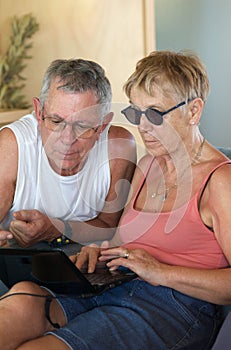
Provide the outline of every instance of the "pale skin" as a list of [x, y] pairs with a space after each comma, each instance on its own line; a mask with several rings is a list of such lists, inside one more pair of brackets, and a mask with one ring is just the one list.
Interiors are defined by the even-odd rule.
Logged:
[[[84, 247], [78, 257], [72, 257], [72, 261], [80, 268], [87, 260], [89, 268], [89, 272], [94, 270], [95, 265], [98, 260], [105, 261], [110, 269], [115, 269], [120, 265], [127, 267], [136, 272], [139, 277], [154, 286], [160, 285], [175, 289], [190, 296], [202, 299], [216, 304], [231, 304], [231, 268], [207, 270], [166, 265], [157, 260], [143, 249], [127, 250], [122, 246], [118, 246], [120, 242], [119, 233], [109, 242], [105, 243], [103, 248]], [[167, 166], [164, 175], [170, 186], [176, 179], [176, 172], [171, 161], [173, 154], [179, 151], [173, 142], [164, 147], [155, 135], [158, 131], [160, 139], [162, 132], [166, 134], [170, 130], [167, 125], [169, 123], [181, 138], [191, 158], [197, 153], [202, 141], [202, 136], [197, 125], [203, 111], [203, 103], [200, 98], [196, 98], [181, 109], [177, 109], [166, 116], [166, 122], [158, 129], [148, 121], [144, 115], [141, 118], [139, 129], [149, 154], [141, 160], [133, 178], [132, 187], [133, 193], [135, 193], [145, 169], [151, 156], [155, 155], [162, 167]], [[41, 307], [42, 302], [31, 298], [29, 302], [26, 298], [14, 296], [8, 299], [8, 304], [4, 302], [5, 309], [0, 303], [2, 321], [10, 322], [12, 310], [17, 310], [18, 314], [19, 332], [14, 329], [13, 346], [4, 349], [36, 350], [53, 348], [63, 350], [70, 348], [60, 340], [51, 335], [41, 336], [44, 332], [52, 328], [41, 313], [45, 310]], [[199, 209], [203, 223], [212, 228], [214, 234], [222, 248], [229, 263], [231, 263], [231, 254], [229, 249], [231, 242], [231, 232], [230, 206], [231, 186], [230, 182], [231, 170], [231, 165], [224, 165], [214, 173], [204, 191]], [[192, 170], [193, 181], [191, 191], [191, 196], [196, 192], [208, 171], [221, 162], [227, 159], [206, 142], [201, 156], [195, 163]], [[143, 110], [151, 106], [160, 110], [165, 110], [176, 104], [174, 99], [164, 97], [158, 93], [153, 97], [149, 96], [142, 90], [132, 90], [131, 101], [134, 105]], [[135, 203], [135, 210], [153, 211], [153, 205], [148, 195], [149, 191], [148, 186], [152, 186], [150, 193], [155, 189], [150, 180], [154, 173], [151, 168], [146, 180], [147, 185], [142, 188]], [[53, 322], [57, 322], [61, 325], [65, 324], [65, 318], [57, 304], [55, 300], [52, 303], [51, 318]], [[10, 292], [21, 291], [42, 293], [38, 286], [28, 283], [16, 285]], [[161, 210], [167, 211], [172, 209], [176, 194], [173, 190], [167, 198]], [[0, 341], [5, 346], [2, 336], [7, 327], [0, 321]], [[36, 321], [37, 331], [30, 325], [30, 318], [32, 314]], [[188, 186], [187, 181], [183, 179], [183, 185]], [[129, 253], [129, 257], [125, 260], [125, 253]], [[12, 335], [9, 327], [8, 338]], [[17, 308], [14, 309], [14, 305], [18, 300]], [[125, 209], [125, 211], [129, 209], [130, 202]], [[24, 313], [24, 308], [29, 311]], [[26, 329], [30, 326], [30, 331]]]
[[[112, 125], [109, 130], [108, 152], [110, 161], [111, 179], [110, 188], [106, 198], [104, 207], [97, 217], [86, 222], [70, 222], [73, 232], [79, 232], [71, 238], [78, 242], [88, 242], [107, 239], [111, 238], [118, 223], [129, 189], [128, 182], [132, 177], [136, 162], [136, 148], [134, 138], [126, 129]], [[50, 164], [54, 171], [63, 176], [73, 175], [82, 169], [88, 153], [98, 139], [101, 133], [112, 119], [112, 113], [108, 113], [100, 123], [98, 119], [90, 122], [98, 127], [95, 133], [90, 139], [83, 139], [76, 137], [71, 126], [67, 125], [61, 134], [54, 133], [46, 128], [42, 119], [43, 114], [40, 107], [39, 98], [34, 98], [33, 102], [36, 116], [41, 133], [42, 139]], [[21, 210], [14, 213], [14, 219], [11, 223], [10, 231], [0, 231], [0, 245], [6, 245], [8, 239], [14, 238], [24, 248], [43, 240], [50, 241], [59, 236], [64, 230], [64, 225], [61, 221], [54, 218], [49, 218], [46, 214], [32, 208], [28, 210]], [[17, 144], [13, 132], [9, 129], [5, 129], [0, 132], [0, 160], [1, 164], [0, 175], [0, 195], [2, 199], [0, 205], [0, 222], [12, 206], [17, 178]], [[58, 84], [55, 80], [51, 85], [47, 99], [45, 103], [44, 114], [56, 115], [70, 122], [77, 112], [77, 121], [82, 118], [86, 110], [93, 108], [97, 105], [97, 99], [93, 91], [87, 91], [83, 93], [67, 93], [57, 89]]]

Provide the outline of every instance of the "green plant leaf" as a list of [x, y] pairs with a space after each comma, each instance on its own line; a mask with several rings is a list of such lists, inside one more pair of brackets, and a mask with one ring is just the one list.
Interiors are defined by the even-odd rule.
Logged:
[[20, 17], [14, 16], [11, 23], [11, 31], [9, 47], [4, 56], [0, 57], [0, 108], [27, 108], [29, 104], [25, 101], [25, 97], [22, 93], [22, 90], [26, 85], [18, 83], [26, 80], [22, 73], [26, 66], [27, 65], [23, 62], [32, 58], [33, 57], [27, 53], [32, 48], [33, 44], [30, 40], [34, 34], [38, 31], [39, 25], [33, 15], [30, 13]]

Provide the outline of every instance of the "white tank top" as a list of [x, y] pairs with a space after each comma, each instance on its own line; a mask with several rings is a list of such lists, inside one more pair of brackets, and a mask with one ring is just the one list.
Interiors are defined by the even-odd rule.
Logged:
[[44, 150], [36, 118], [31, 114], [23, 117], [19, 120], [2, 128], [7, 127], [13, 131], [16, 137], [18, 146], [18, 170], [15, 194], [12, 207], [4, 219], [1, 224], [1, 228], [7, 228], [12, 218], [13, 211], [24, 209], [37, 209], [50, 217], [58, 218], [75, 221], [77, 220], [84, 221], [94, 218], [102, 211], [110, 185], [110, 169], [108, 155], [108, 127], [102, 132], [99, 139], [89, 153], [85, 164], [82, 170], [76, 174], [71, 176], [60, 176], [51, 168]]

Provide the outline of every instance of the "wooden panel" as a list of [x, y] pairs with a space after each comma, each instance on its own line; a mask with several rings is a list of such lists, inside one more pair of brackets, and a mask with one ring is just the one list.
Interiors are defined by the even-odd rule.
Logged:
[[[12, 15], [21, 15], [31, 12], [35, 15], [40, 25], [40, 29], [33, 38], [33, 48], [30, 52], [33, 57], [28, 63], [25, 73], [27, 80], [25, 94], [30, 102], [33, 96], [39, 95], [42, 77], [45, 70], [51, 61], [57, 58], [75, 58], [80, 57], [97, 61], [104, 67], [112, 84], [114, 103], [127, 103], [122, 87], [127, 78], [134, 69], [136, 62], [154, 48], [154, 0], [38, 0], [22, 0], [18, 1], [12, 0], [0, 0], [0, 54], [6, 50], [10, 33], [9, 23]], [[120, 116], [116, 113], [115, 122], [121, 122]]]
[[0, 127], [7, 124], [11, 123], [28, 113], [30, 113], [30, 110], [28, 109], [10, 110], [4, 110], [0, 109]]
[[[148, 19], [152, 14], [149, 6], [154, 1], [146, 0], [67, 0], [64, 2], [61, 0], [33, 0], [22, 0], [18, 1], [12, 0], [0, 0], [0, 52], [4, 52], [7, 46], [10, 32], [9, 24], [10, 18], [14, 15], [21, 15], [31, 11], [36, 16], [40, 26], [40, 31], [34, 35], [34, 46], [31, 52], [33, 59], [28, 62], [28, 66], [25, 71], [27, 78], [27, 85], [25, 91], [30, 101], [34, 94], [38, 94], [41, 84], [41, 79], [44, 72], [51, 60], [62, 57], [64, 58], [81, 57], [95, 60], [104, 66], [112, 83], [114, 96], [114, 100], [119, 101], [124, 100], [124, 95], [122, 89], [122, 85], [134, 67], [135, 63], [146, 54], [145, 50], [144, 31], [145, 26], [144, 21], [145, 17], [144, 10], [148, 10]], [[149, 21], [149, 29], [145, 32], [150, 33], [154, 31], [154, 22], [151, 29]], [[144, 3], [149, 3], [148, 7], [144, 7]]]

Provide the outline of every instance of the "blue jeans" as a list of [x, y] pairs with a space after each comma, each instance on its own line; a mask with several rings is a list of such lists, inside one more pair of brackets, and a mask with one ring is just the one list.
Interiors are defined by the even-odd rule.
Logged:
[[66, 315], [67, 321], [67, 326], [49, 333], [54, 335], [63, 340], [73, 350], [161, 350], [172, 349], [202, 350], [210, 349], [215, 338], [220, 324], [218, 306], [193, 298], [189, 297], [172, 289], [160, 286], [155, 287], [141, 280], [134, 280], [106, 292], [99, 296], [88, 298], [60, 297], [59, 301]]

